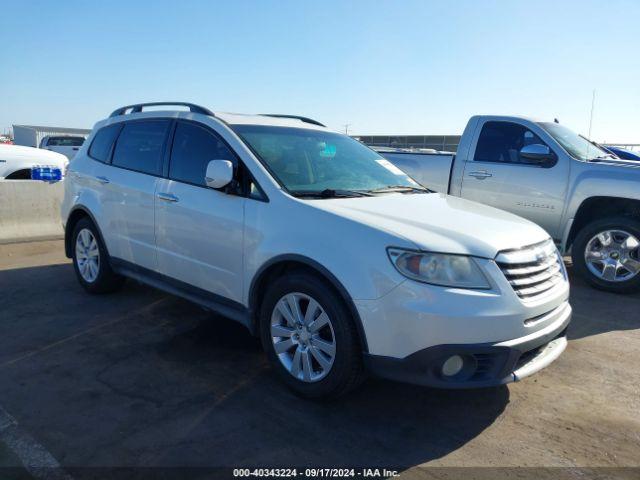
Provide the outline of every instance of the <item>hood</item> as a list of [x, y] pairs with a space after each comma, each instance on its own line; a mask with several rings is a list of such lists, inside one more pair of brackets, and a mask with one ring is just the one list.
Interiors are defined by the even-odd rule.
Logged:
[[593, 160], [586, 162], [584, 162], [592, 166], [600, 166], [607, 165], [605, 166], [627, 167], [631, 168], [640, 169], [640, 161], [636, 160], [628, 160], [617, 158], [615, 159], [611, 159]]
[[474, 202], [440, 193], [422, 194], [403, 194], [399, 193], [370, 197], [318, 200], [312, 201], [316, 207], [401, 237], [413, 243], [420, 250], [446, 253], [465, 254], [488, 258], [494, 258], [499, 251], [523, 247], [546, 240], [550, 237], [545, 231], [534, 223], [512, 214]]
[[31, 164], [36, 164], [46, 162], [64, 167], [68, 163], [68, 159], [65, 155], [52, 151], [31, 147], [12, 145], [0, 145], [0, 159], [7, 161], [14, 161], [25, 162]]

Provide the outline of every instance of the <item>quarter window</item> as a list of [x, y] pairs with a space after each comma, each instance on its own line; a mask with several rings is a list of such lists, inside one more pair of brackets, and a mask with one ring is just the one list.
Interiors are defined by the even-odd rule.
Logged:
[[162, 171], [163, 148], [170, 121], [166, 120], [150, 120], [148, 121], [133, 121], [125, 124], [115, 146], [112, 163], [113, 165], [140, 172], [155, 175], [160, 175]]
[[235, 156], [226, 145], [218, 136], [207, 130], [194, 124], [179, 122], [176, 127], [171, 154], [171, 159], [169, 171], [169, 177], [176, 180], [197, 185], [205, 185], [205, 174], [208, 163], [212, 160], [230, 160], [237, 167], [237, 161]]
[[91, 144], [89, 151], [89, 156], [101, 162], [108, 162], [113, 144], [119, 132], [122, 125], [118, 123], [104, 127], [97, 132]]
[[530, 163], [525, 159], [521, 158], [519, 152], [525, 146], [533, 144], [537, 144], [546, 145], [537, 135], [522, 125], [506, 122], [486, 122], [481, 131], [476, 148], [474, 161], [506, 163], [525, 164]]

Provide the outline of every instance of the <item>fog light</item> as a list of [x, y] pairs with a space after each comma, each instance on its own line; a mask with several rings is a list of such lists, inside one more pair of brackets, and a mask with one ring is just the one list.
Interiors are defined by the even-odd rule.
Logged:
[[464, 361], [462, 357], [458, 355], [453, 355], [444, 362], [442, 366], [442, 374], [449, 377], [458, 374], [462, 369], [464, 365]]

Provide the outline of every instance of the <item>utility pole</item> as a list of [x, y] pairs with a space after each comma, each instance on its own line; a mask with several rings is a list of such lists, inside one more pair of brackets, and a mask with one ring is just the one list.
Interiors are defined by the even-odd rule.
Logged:
[[343, 125], [345, 129], [345, 134], [348, 135], [348, 130], [351, 125], [353, 124], [350, 123], [348, 123]]
[[590, 117], [589, 126], [588, 139], [592, 141], [592, 127], [594, 110], [596, 91], [594, 88], [592, 95], [592, 101]]

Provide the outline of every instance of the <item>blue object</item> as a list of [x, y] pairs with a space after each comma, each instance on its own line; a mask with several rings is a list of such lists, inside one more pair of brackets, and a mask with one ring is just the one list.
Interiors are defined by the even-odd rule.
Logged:
[[31, 179], [49, 182], [57, 182], [62, 180], [62, 173], [60, 168], [47, 166], [36, 166], [31, 168]]
[[640, 154], [635, 152], [624, 149], [618, 147], [610, 146], [605, 146], [604, 149], [622, 159], [640, 161]]

